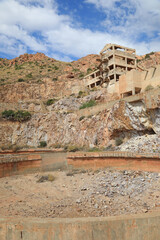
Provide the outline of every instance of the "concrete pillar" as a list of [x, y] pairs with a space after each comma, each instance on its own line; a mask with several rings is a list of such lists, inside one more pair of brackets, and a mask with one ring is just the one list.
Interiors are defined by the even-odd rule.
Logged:
[[132, 95], [135, 95], [135, 88], [133, 88], [132, 93]]

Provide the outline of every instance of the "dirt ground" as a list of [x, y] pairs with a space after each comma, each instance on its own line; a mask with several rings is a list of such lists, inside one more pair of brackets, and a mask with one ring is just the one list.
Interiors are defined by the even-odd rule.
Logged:
[[94, 171], [89, 170], [87, 171], [74, 169], [69, 171], [61, 171], [24, 175], [26, 176], [15, 176], [3, 178], [0, 179], [0, 215], [5, 216], [23, 216], [27, 217], [31, 216], [36, 217], [50, 218], [61, 217], [78, 217], [101, 216], [109, 216], [127, 214], [143, 213], [160, 210], [160, 173], [154, 173], [135, 171], [119, 171], [110, 169], [106, 169]]

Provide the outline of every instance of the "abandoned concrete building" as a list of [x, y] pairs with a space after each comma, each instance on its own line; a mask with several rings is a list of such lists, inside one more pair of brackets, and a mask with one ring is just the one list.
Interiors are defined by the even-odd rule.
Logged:
[[134, 95], [138, 93], [143, 92], [148, 85], [152, 85], [154, 87], [160, 85], [160, 65], [158, 65], [154, 68], [149, 69], [145, 70], [139, 70], [136, 59], [136, 51], [137, 50], [111, 43], [106, 45], [100, 52], [101, 60], [98, 69], [84, 77], [84, 85], [91, 89], [98, 86], [106, 87], [109, 93], [116, 93], [122, 97], [127, 96]]

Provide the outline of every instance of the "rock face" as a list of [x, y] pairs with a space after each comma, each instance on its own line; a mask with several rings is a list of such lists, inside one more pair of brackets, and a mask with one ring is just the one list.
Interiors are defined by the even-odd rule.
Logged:
[[160, 52], [151, 52], [153, 53], [145, 54], [147, 55], [137, 57], [138, 59], [138, 65], [139, 65], [144, 68], [147, 69], [148, 69], [157, 65], [160, 64]]
[[[133, 142], [136, 147], [139, 143], [140, 138], [142, 147], [143, 145], [143, 137], [146, 145], [151, 143], [148, 140], [152, 134], [152, 138], [157, 139], [160, 134], [159, 130], [160, 122], [160, 109], [156, 108], [149, 111], [145, 108], [145, 104], [141, 102], [133, 104], [126, 103], [125, 101], [120, 101], [114, 104], [114, 105], [111, 109], [107, 109], [98, 113], [98, 114], [80, 118], [78, 116], [75, 111], [86, 98], [79, 100], [75, 100], [71, 97], [64, 101], [60, 100], [50, 107], [48, 107], [48, 113], [35, 113], [30, 121], [23, 123], [14, 123], [6, 121], [1, 121], [0, 128], [0, 137], [2, 140], [2, 145], [9, 144], [17, 144], [23, 146], [27, 145], [37, 147], [41, 141], [46, 141], [48, 146], [49, 147], [53, 147], [58, 144], [62, 146], [69, 145], [81, 147], [84, 146], [92, 147], [100, 146], [106, 147], [111, 144], [113, 144], [115, 139], [118, 138], [122, 138], [124, 143], [118, 149], [126, 150], [135, 149]], [[158, 141], [155, 141], [154, 151], [159, 151]], [[72, 106], [72, 112], [69, 111], [70, 106]]]

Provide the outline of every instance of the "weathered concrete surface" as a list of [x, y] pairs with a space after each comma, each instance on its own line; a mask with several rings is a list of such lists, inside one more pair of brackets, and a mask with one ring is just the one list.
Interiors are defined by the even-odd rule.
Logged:
[[18, 174], [22, 174], [26, 173], [33, 172], [41, 170], [41, 165], [42, 159], [40, 155], [36, 154], [35, 155], [29, 154], [31, 155], [25, 154], [10, 154], [2, 155], [1, 153], [0, 158], [0, 177], [4, 177]]
[[59, 169], [65, 169], [67, 166], [67, 153], [63, 152], [41, 152], [40, 154], [42, 158], [42, 170], [45, 171], [51, 171]]
[[0, 239], [3, 240], [85, 240], [149, 240], [160, 240], [160, 212], [155, 213], [130, 216], [111, 217], [97, 218], [88, 218], [66, 219], [44, 219], [30, 218], [26, 219], [0, 218]]
[[67, 157], [68, 166], [69, 165], [71, 165], [75, 167], [82, 167], [95, 169], [98, 168], [108, 167], [112, 167], [116, 169], [135, 170], [147, 171], [160, 172], [160, 154], [154, 154], [150, 153], [142, 154], [126, 152], [78, 152], [76, 153], [69, 153]]

